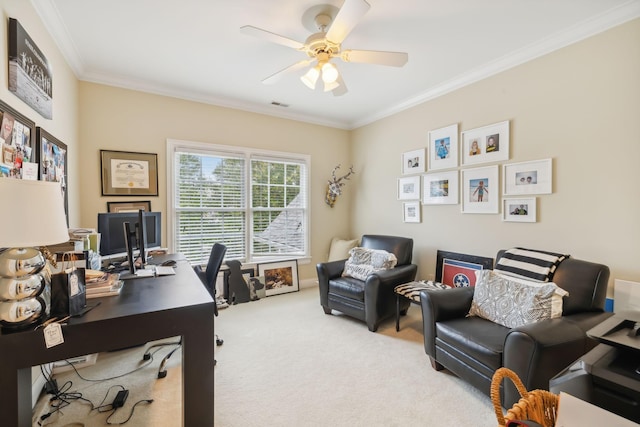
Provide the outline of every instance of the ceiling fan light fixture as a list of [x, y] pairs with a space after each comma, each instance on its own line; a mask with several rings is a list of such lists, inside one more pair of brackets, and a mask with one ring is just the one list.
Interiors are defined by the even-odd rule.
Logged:
[[320, 72], [317, 67], [313, 67], [309, 69], [305, 75], [301, 76], [301, 81], [308, 87], [314, 91], [315, 87], [317, 81], [320, 74]]
[[323, 81], [327, 84], [334, 83], [338, 78], [339, 74], [337, 69], [335, 65], [329, 62], [326, 62], [322, 67], [322, 77]]
[[331, 91], [340, 86], [340, 83], [337, 81], [335, 81], [331, 83], [324, 82], [324, 92], [328, 92]]

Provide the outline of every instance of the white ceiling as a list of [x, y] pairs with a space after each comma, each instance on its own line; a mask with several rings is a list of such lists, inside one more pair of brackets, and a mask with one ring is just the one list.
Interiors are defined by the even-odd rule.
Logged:
[[[33, 5], [79, 79], [341, 128], [352, 129], [397, 112], [640, 16], [640, 0], [367, 0], [371, 7], [342, 44], [343, 49], [356, 49], [408, 52], [409, 60], [403, 68], [335, 61], [349, 92], [340, 97], [304, 86], [298, 78], [304, 71], [286, 76], [274, 85], [263, 85], [261, 80], [306, 57], [302, 52], [240, 33], [240, 26], [251, 25], [303, 42], [311, 33], [301, 21], [308, 8], [324, 3], [340, 7], [342, 0], [33, 0]], [[273, 101], [289, 105], [285, 107], [272, 105]]]

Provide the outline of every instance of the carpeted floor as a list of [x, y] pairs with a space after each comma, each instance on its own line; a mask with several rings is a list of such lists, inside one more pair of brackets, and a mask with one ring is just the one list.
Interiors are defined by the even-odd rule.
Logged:
[[[437, 372], [432, 369], [423, 348], [421, 314], [418, 306], [412, 305], [407, 316], [401, 318], [401, 331], [396, 333], [394, 319], [383, 323], [376, 334], [369, 332], [365, 324], [335, 312], [330, 316], [323, 314], [316, 288], [305, 288], [298, 292], [279, 295], [223, 309], [215, 320], [216, 332], [225, 343], [214, 351], [216, 359], [214, 390], [214, 427], [351, 426], [493, 426], [497, 425], [490, 399], [446, 371]], [[128, 417], [135, 401], [154, 398], [153, 404], [139, 403], [126, 426], [179, 426], [182, 407], [180, 400], [181, 392], [180, 351], [176, 352], [169, 361], [167, 378], [155, 379], [160, 361], [171, 348], [167, 346], [155, 354], [152, 362], [134, 373], [107, 381], [91, 382], [80, 379], [74, 371], [56, 377], [59, 384], [71, 379], [72, 387], [97, 405], [111, 387], [110, 396], [114, 396], [121, 385], [131, 391], [127, 403], [111, 417], [110, 422], [122, 422]], [[98, 379], [120, 375], [141, 366], [144, 347], [100, 354], [97, 364], [80, 370], [82, 377]], [[89, 403], [75, 402], [45, 420], [43, 426], [105, 426], [108, 413], [91, 412]], [[33, 420], [49, 411], [44, 397], [38, 403]]]

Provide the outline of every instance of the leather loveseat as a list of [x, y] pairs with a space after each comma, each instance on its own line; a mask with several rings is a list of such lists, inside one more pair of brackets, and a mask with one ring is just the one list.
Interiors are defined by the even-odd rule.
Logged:
[[[540, 389], [548, 390], [550, 379], [594, 347], [597, 343], [586, 335], [586, 331], [600, 323], [612, 314], [604, 312], [607, 286], [610, 272], [608, 266], [567, 257], [558, 266], [551, 280], [570, 294], [563, 298], [562, 316], [513, 328], [509, 328], [477, 316], [468, 316], [474, 293], [474, 287], [455, 288], [442, 291], [427, 290], [420, 293], [424, 327], [424, 347], [434, 369], [439, 370], [445, 368], [489, 396], [492, 376], [498, 368], [505, 366], [514, 371], [522, 381], [527, 390]], [[509, 409], [521, 397], [510, 381], [505, 381], [501, 389], [502, 406]], [[496, 260], [496, 264], [504, 252], [499, 251]]]
[[[386, 270], [376, 272], [367, 276], [366, 280], [361, 280], [351, 277], [342, 276], [346, 260], [340, 260], [317, 264], [316, 268], [319, 282], [320, 300], [323, 309], [326, 314], [331, 314], [334, 309], [354, 318], [365, 321], [370, 331], [375, 332], [381, 321], [395, 315], [396, 309], [396, 301], [394, 290], [395, 285], [414, 281], [417, 271], [417, 265], [412, 264], [413, 239], [409, 238], [379, 235], [363, 235], [360, 244], [361, 248], [384, 250], [394, 254], [397, 259], [396, 267]], [[402, 302], [401, 312], [406, 313], [410, 302], [407, 300]]]

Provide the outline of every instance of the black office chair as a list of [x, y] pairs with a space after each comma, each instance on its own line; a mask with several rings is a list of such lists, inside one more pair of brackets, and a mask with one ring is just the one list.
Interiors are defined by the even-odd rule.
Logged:
[[[214, 315], [217, 316], [218, 314], [216, 298], [216, 288], [215, 283], [227, 249], [225, 245], [215, 243], [212, 248], [205, 272], [200, 265], [195, 265], [194, 270], [202, 282], [214, 299]], [[149, 360], [151, 357], [150, 349], [168, 345], [177, 346], [164, 357], [160, 364], [157, 376], [159, 378], [164, 378], [167, 374], [165, 367], [167, 362], [176, 350], [181, 347], [182, 341], [182, 337], [178, 342], [154, 344], [148, 348], [143, 357], [143, 360]], [[216, 345], [220, 346], [223, 342], [216, 333]], [[214, 364], [216, 363], [214, 358]]]

